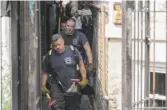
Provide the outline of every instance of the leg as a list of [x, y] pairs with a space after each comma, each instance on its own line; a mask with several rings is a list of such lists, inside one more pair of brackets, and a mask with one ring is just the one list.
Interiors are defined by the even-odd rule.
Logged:
[[[90, 110], [93, 110], [94, 108], [94, 94], [90, 95], [88, 95], [89, 101]], [[88, 76], [89, 82], [89, 83], [94, 89], [95, 85], [95, 76], [91, 75]]]
[[64, 94], [61, 90], [58, 84], [56, 83], [52, 84], [51, 85], [51, 98], [56, 101], [54, 105], [53, 103], [52, 110], [65, 110]]
[[92, 110], [91, 107], [90, 100], [88, 96], [89, 95], [82, 95], [81, 102], [81, 106], [80, 104], [81, 110]]
[[80, 103], [81, 95], [80, 95], [77, 93], [66, 93], [65, 96], [65, 110], [80, 110]]
[[42, 110], [51, 110], [51, 107], [48, 106], [48, 100], [46, 96], [42, 95]]
[[94, 99], [93, 95], [88, 95], [89, 99], [90, 105], [91, 110], [93, 110], [94, 106], [94, 101], [93, 103]]
[[82, 95], [80, 93], [78, 100], [77, 106], [77, 110], [80, 110], [81, 100]]
[[65, 109], [64, 105], [65, 107], [64, 101], [62, 102], [56, 102], [56, 104], [52, 106], [52, 110], [65, 110]]

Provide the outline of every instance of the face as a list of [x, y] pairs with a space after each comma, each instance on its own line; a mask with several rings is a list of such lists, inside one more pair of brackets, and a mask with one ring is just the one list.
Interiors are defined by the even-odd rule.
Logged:
[[74, 21], [69, 20], [69, 22], [68, 20], [66, 26], [65, 31], [67, 35], [72, 35], [74, 33], [75, 27], [76, 25]]
[[55, 41], [53, 41], [53, 48], [57, 51], [55, 52], [62, 53], [64, 50], [64, 40], [63, 39], [59, 39]]
[[61, 23], [61, 28], [63, 31], [66, 27], [66, 23]]

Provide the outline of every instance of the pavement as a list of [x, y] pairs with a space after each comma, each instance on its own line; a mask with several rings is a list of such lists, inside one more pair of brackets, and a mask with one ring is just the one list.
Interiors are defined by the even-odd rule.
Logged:
[[91, 107], [90, 103], [89, 98], [87, 95], [83, 95], [81, 99], [81, 107], [80, 105], [81, 109], [82, 110], [93, 110]]

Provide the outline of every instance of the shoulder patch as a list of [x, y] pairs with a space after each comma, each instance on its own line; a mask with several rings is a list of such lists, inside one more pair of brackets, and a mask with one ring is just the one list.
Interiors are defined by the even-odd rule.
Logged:
[[50, 48], [52, 48], [52, 44], [50, 44]]
[[74, 51], [74, 47], [71, 45], [70, 44], [70, 48], [73, 52]]
[[52, 48], [49, 52], [49, 55], [53, 54], [52, 53]]

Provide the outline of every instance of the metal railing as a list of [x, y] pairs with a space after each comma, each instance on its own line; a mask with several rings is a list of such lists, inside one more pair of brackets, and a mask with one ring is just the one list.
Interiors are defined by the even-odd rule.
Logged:
[[[166, 76], [167, 71], [166, 67], [167, 59], [167, 36], [166, 32], [167, 28], [167, 7], [166, 2], [152, 1], [131, 1], [122, 3], [124, 13], [123, 16], [123, 34], [122, 32], [123, 38], [122, 42], [123, 52], [122, 56], [123, 62], [123, 87], [123, 110], [140, 109], [140, 110], [151, 109], [158, 110], [163, 109], [167, 109], [167, 74]], [[159, 40], [164, 42], [158, 42]]]

